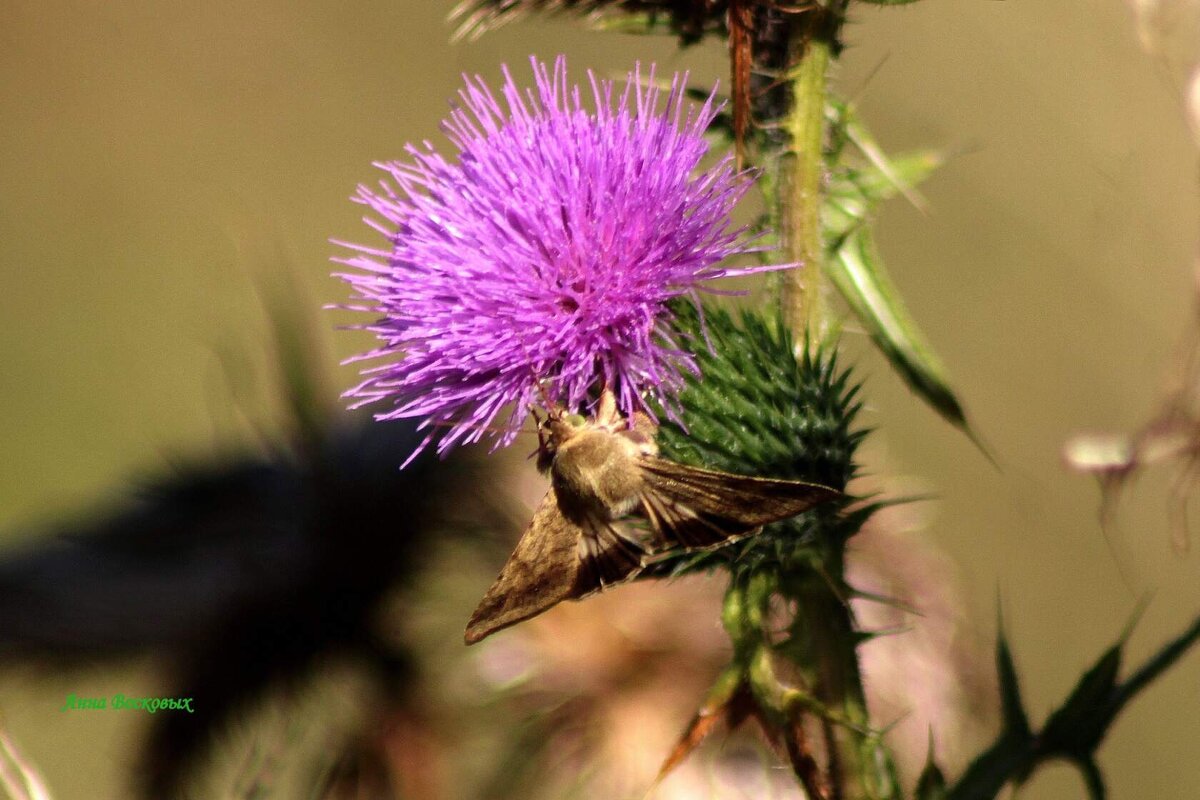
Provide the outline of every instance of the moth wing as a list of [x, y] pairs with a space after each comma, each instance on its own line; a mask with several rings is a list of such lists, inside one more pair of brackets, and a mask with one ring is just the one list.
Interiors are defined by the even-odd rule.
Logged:
[[642, 510], [655, 535], [655, 546], [659, 551], [682, 547], [690, 550], [708, 548], [735, 541], [756, 529], [730, 524], [725, 520], [698, 512], [684, 503], [679, 502], [652, 488], [647, 488], [641, 496]]
[[584, 523], [587, 529], [580, 541], [580, 571], [577, 586], [580, 593], [576, 597], [582, 597], [606, 587], [632, 579], [640, 572], [649, 553], [641, 543], [627, 535], [607, 521], [590, 519]]
[[496, 579], [479, 604], [468, 623], [464, 638], [467, 644], [473, 644], [497, 631], [537, 615], [563, 600], [577, 596], [576, 587], [580, 573], [580, 545], [584, 530], [563, 515], [552, 487], [536, 509], [531, 522]]
[[468, 623], [464, 637], [467, 644], [473, 644], [497, 631], [536, 616], [564, 600], [579, 599], [609, 586], [631, 579], [641, 570], [647, 553], [641, 544], [625, 535], [608, 522], [589, 517], [576, 522], [564, 515], [552, 487], [536, 509], [531, 522], [493, 584], [483, 598]]
[[830, 487], [800, 481], [746, 476], [695, 467], [655, 457], [644, 457], [639, 460], [645, 485], [641, 498], [643, 511], [659, 538], [658, 545], [665, 547], [679, 546], [691, 549], [711, 547], [732, 541], [754, 532], [764, 525], [797, 515], [819, 504], [843, 495]]

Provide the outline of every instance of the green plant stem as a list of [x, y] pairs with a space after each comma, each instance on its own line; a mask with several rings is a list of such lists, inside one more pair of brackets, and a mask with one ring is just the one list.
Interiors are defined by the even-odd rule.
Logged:
[[[814, 559], [784, 560], [750, 575], [734, 573], [732, 588], [739, 614], [729, 633], [757, 703], [793, 750], [793, 767], [806, 787], [813, 783], [807, 743], [787, 739], [806, 714], [820, 721], [824, 738], [822, 782], [833, 800], [876, 800], [901, 796], [891, 760], [870, 724], [856, 648], [861, 639], [841, 591], [845, 540], [835, 540]], [[830, 65], [839, 51], [838, 37], [848, 0], [826, 0], [801, 15], [780, 16], [773, 27], [758, 32], [774, 39], [758, 48], [756, 66], [760, 74], [778, 74], [782, 80], [759, 95], [758, 120], [765, 124], [763, 137], [770, 173], [766, 189], [774, 223], [781, 233], [781, 259], [798, 266], [781, 274], [779, 301], [785, 325], [794, 332], [795, 354], [828, 344], [832, 327], [825, 287], [826, 251], [822, 222], [828, 170], [825, 154]], [[780, 595], [795, 612], [788, 641], [776, 646], [765, 612], [770, 593]]]
[[897, 796], [898, 788], [893, 784], [888, 757], [878, 751], [879, 739], [871, 730], [856, 648], [858, 640], [849, 608], [823, 581], [809, 579], [797, 591], [798, 615], [796, 631], [803, 634], [814, 657], [816, 674], [815, 692], [818, 700], [833, 713], [823, 715], [830, 762], [831, 782], [840, 792], [834, 796], [851, 800]]
[[[735, 667], [752, 690], [756, 702], [786, 739], [786, 728], [808, 713], [822, 720], [827, 757], [826, 776], [834, 798], [841, 800], [870, 800], [900, 797], [890, 759], [870, 725], [856, 648], [859, 639], [848, 607], [825, 581], [811, 574], [800, 580], [782, 580], [768, 572], [757, 572], [745, 580], [733, 580], [727, 593], [722, 621], [733, 642]], [[771, 595], [777, 592], [796, 602], [799, 611], [792, 628], [793, 641], [780, 652], [770, 642], [768, 607]], [[800, 669], [802, 686], [796, 687], [776, 672], [774, 660], [783, 654]]]
[[823, 286], [824, 252], [820, 225], [824, 175], [823, 148], [828, 69], [831, 58], [831, 43], [814, 37], [805, 43], [803, 54], [792, 75], [792, 106], [783, 124], [788, 136], [787, 148], [780, 161], [777, 201], [780, 205], [777, 216], [783, 228], [786, 261], [800, 265], [785, 274], [781, 297], [785, 321], [798, 335], [797, 342], [807, 341], [820, 342], [824, 336], [827, 317]]
[[[836, 0], [798, 31], [798, 40], [791, 45], [800, 58], [790, 72], [791, 105], [782, 122], [786, 136], [780, 157], [776, 217], [782, 226], [784, 257], [799, 266], [785, 273], [780, 299], [785, 321], [797, 335], [795, 341], [817, 347], [829, 335], [829, 318], [824, 277], [826, 252], [821, 223], [825, 192], [826, 166], [824, 156], [829, 69], [834, 56], [844, 5]], [[815, 699], [830, 711], [823, 716], [828, 759], [827, 770], [834, 797], [849, 800], [899, 796], [890, 760], [870, 726], [856, 647], [859, 640], [849, 608], [833, 587], [841, 580], [842, 553], [829, 550], [820, 569], [830, 580], [811, 577], [798, 581], [783, 580], [782, 594], [796, 601], [798, 615], [794, 629], [802, 656], [797, 663], [812, 675]]]

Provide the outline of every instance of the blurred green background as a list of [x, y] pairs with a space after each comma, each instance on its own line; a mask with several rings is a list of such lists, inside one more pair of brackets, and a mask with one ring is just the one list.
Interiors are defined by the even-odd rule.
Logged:
[[[669, 39], [596, 34], [569, 20], [521, 22], [466, 45], [449, 43], [448, 2], [423, 2], [166, 4], [146, 1], [103, 4], [10, 0], [0, 5], [0, 396], [0, 530], [12, 535], [116, 493], [131, 475], [152, 473], [178, 457], [217, 451], [283, 414], [269, 379], [270, 350], [259, 288], [279, 283], [277, 248], [316, 304], [344, 300], [345, 288], [329, 276], [330, 237], [371, 241], [349, 196], [357, 182], [377, 179], [371, 161], [399, 157], [405, 142], [432, 138], [464, 71], [494, 79], [505, 61], [523, 76], [527, 56], [567, 53], [573, 72], [623, 73], [636, 60], [692, 70], [696, 82], [725, 77], [724, 50], [714, 43], [680, 53]], [[1180, 104], [1176, 72], [1140, 50], [1130, 10], [1115, 0], [1096, 4], [928, 0], [903, 9], [856, 6], [837, 82], [889, 150], [933, 145], [958, 154], [925, 188], [930, 214], [893, 202], [882, 220], [881, 248], [912, 310], [946, 363], [978, 429], [998, 454], [999, 471], [911, 395], [859, 335], [849, 336], [854, 359], [868, 380], [871, 468], [919, 479], [940, 498], [929, 506], [931, 535], [958, 565], [981, 636], [990, 640], [998, 595], [1025, 680], [1030, 713], [1039, 719], [1126, 624], [1140, 596], [1153, 596], [1129, 650], [1138, 660], [1200, 612], [1200, 557], [1171, 550], [1162, 470], [1146, 474], [1130, 495], [1108, 542], [1097, 525], [1097, 487], [1062, 468], [1061, 445], [1074, 432], [1131, 429], [1151, 413], [1177, 344], [1194, 320], [1198, 164]], [[119, 795], [136, 729], [132, 717], [57, 713], [65, 693], [154, 692], [153, 675], [135, 668], [127, 674], [43, 679], [26, 670], [0, 680], [0, 713], [62, 799]], [[1200, 788], [1200, 658], [1192, 655], [1128, 710], [1101, 752], [1115, 798], [1195, 798]], [[1020, 795], [1027, 800], [1084, 796], [1074, 773], [1060, 767], [1043, 773]], [[336, 359], [367, 347], [364, 334], [331, 335]], [[339, 367], [336, 386], [350, 386], [354, 371]]]

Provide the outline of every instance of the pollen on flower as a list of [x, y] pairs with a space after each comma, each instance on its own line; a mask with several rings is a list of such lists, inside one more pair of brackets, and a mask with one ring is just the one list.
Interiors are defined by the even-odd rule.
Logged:
[[719, 267], [726, 258], [757, 249], [729, 216], [753, 179], [726, 158], [708, 169], [698, 169], [708, 147], [703, 134], [717, 111], [712, 96], [699, 108], [684, 102], [686, 75], [676, 75], [665, 93], [655, 86], [653, 66], [645, 78], [635, 69], [622, 90], [590, 73], [585, 87], [569, 84], [564, 58], [551, 67], [532, 59], [534, 86], [521, 89], [506, 68], [499, 98], [480, 77], [468, 78], [443, 129], [458, 154], [447, 160], [429, 144], [408, 147], [406, 160], [376, 164], [388, 174], [376, 187], [360, 186], [354, 199], [371, 209], [367, 222], [388, 239], [384, 248], [336, 242], [354, 252], [335, 260], [351, 269], [337, 274], [354, 288], [353, 309], [373, 314], [377, 320], [360, 326], [378, 335], [378, 347], [351, 360], [370, 360], [362, 382], [345, 394], [358, 406], [379, 402], [378, 419], [421, 418], [430, 428], [422, 448], [436, 440], [438, 452], [481, 439], [502, 414], [507, 431], [495, 435], [497, 445], [510, 443], [532, 405], [552, 402], [577, 410], [601, 386], [612, 388], [624, 413], [644, 408], [651, 398], [669, 407], [685, 372], [696, 372], [695, 361], [672, 332], [668, 301], [681, 296], [694, 298], [703, 281], [757, 270]]

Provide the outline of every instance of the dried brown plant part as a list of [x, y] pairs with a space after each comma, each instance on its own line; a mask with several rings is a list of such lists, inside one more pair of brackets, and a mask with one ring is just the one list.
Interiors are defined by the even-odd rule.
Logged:
[[691, 720], [678, 741], [664, 761], [647, 794], [648, 797], [667, 776], [687, 758], [717, 727], [723, 720], [721, 709], [713, 710], [702, 709]]
[[[697, 711], [664, 761], [656, 777], [647, 792], [646, 797], [650, 797], [660, 784], [723, 723], [726, 730], [731, 731], [738, 727], [747, 717], [757, 714], [757, 707], [749, 687], [743, 682], [738, 674], [728, 672], [716, 682], [701, 708]], [[764, 725], [764, 730], [771, 729]]]
[[731, 66], [731, 111], [738, 168], [748, 164], [747, 135], [751, 126], [771, 131], [778, 125], [790, 86], [787, 78], [760, 80], [762, 76], [786, 76], [799, 61], [803, 48], [791, 47], [797, 28], [803, 28], [802, 42], [821, 33], [829, 13], [817, 2], [788, 3], [775, 0], [463, 0], [451, 11], [450, 21], [455, 27], [454, 40], [473, 40], [498, 27], [535, 14], [572, 16], [596, 23], [639, 14], [663, 23], [685, 45], [696, 43], [707, 35], [726, 37]]
[[1159, 412], [1145, 424], [1131, 434], [1086, 434], [1073, 437], [1064, 445], [1063, 458], [1070, 469], [1096, 476], [1101, 488], [1100, 522], [1105, 536], [1111, 538], [1121, 494], [1126, 484], [1148, 467], [1163, 464], [1172, 465], [1174, 473], [1170, 481], [1168, 515], [1173, 549], [1182, 554], [1190, 548], [1190, 536], [1186, 516], [1189, 499], [1200, 483], [1200, 305], [1197, 305], [1197, 328], [1190, 332], [1180, 349], [1176, 366], [1168, 378]]
[[745, 141], [748, 122], [751, 114], [751, 80], [753, 61], [753, 37], [754, 15], [751, 5], [754, 0], [729, 0], [728, 20], [729, 38], [728, 42], [732, 81], [732, 117], [737, 165], [740, 170], [745, 164]]
[[813, 718], [799, 703], [786, 710], [787, 722], [782, 726], [770, 723], [762, 706], [740, 670], [733, 667], [718, 678], [702, 706], [693, 717], [664, 761], [646, 796], [651, 796], [661, 783], [681, 764], [720, 726], [730, 733], [749, 719], [755, 720], [765, 741], [781, 760], [789, 764], [810, 800], [834, 800], [830, 782], [812, 748], [807, 728]]
[[782, 112], [792, 88], [793, 72], [803, 52], [787, 45], [793, 29], [807, 25], [804, 38], [814, 35], [822, 18], [821, 6], [815, 2], [793, 5], [772, 0], [730, 0], [727, 19], [728, 43], [731, 66], [731, 114], [738, 168], [747, 164], [747, 134], [751, 128], [770, 134], [786, 135]]
[[[812, 751], [806, 729], [805, 715], [797, 714], [790, 722], [784, 744], [792, 768], [810, 800], [831, 800], [832, 795], [829, 783]], [[827, 745], [827, 752], [836, 753], [836, 749], [830, 750]]]

